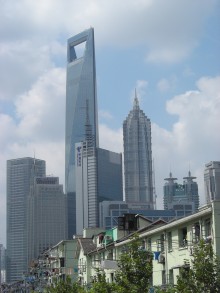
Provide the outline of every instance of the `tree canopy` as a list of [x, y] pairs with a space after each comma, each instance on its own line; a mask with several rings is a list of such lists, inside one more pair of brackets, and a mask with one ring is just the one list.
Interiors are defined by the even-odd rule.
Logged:
[[190, 292], [197, 293], [209, 293], [220, 292], [220, 263], [218, 257], [214, 254], [212, 246], [210, 243], [205, 243], [202, 239], [197, 246], [194, 246], [192, 265], [189, 269], [182, 269], [178, 278], [177, 284], [177, 288], [176, 288], [178, 292], [186, 293]]
[[115, 281], [118, 286], [118, 292], [124, 293], [131, 292], [129, 293], [144, 292], [148, 292], [149, 287], [152, 276], [153, 269], [152, 264], [152, 260], [153, 258], [152, 253], [142, 248], [140, 239], [139, 239], [138, 235], [135, 235], [130, 243], [126, 246], [124, 250], [121, 254], [118, 263], [119, 268], [116, 272], [115, 277]]

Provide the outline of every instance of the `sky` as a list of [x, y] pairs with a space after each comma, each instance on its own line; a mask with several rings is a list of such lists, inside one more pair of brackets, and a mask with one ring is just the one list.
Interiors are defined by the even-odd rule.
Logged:
[[158, 209], [162, 209], [164, 180], [171, 171], [181, 184], [189, 169], [197, 179], [201, 204], [205, 204], [203, 176], [205, 164], [211, 161], [220, 160], [220, 133], [219, 129], [220, 107], [220, 2], [216, 0], [130, 0], [122, 1], [84, 0], [80, 1], [72, 0], [0, 0], [0, 176], [0, 243], [6, 244], [6, 160], [24, 157], [34, 157], [46, 160], [47, 174], [60, 177], [60, 183], [64, 184], [65, 92], [67, 39], [90, 27], [94, 27], [95, 35], [95, 43], [100, 147], [117, 152], [123, 152], [122, 124], [131, 109], [136, 88], [141, 108], [150, 119], [152, 124], [152, 146]]

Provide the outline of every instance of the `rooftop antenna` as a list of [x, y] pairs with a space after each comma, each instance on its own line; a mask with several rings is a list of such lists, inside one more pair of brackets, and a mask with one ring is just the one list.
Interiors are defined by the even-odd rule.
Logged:
[[189, 170], [188, 175], [190, 178], [191, 174], [190, 161], [189, 162]]
[[135, 95], [133, 105], [134, 109], [138, 109], [139, 107], [139, 101], [138, 100], [136, 88], [135, 89]]
[[169, 175], [171, 179], [172, 177], [172, 173], [171, 162], [170, 165], [170, 170]]

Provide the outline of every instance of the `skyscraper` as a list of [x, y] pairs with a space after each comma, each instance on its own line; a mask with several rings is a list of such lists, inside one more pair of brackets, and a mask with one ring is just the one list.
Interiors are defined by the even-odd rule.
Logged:
[[220, 161], [211, 161], [211, 162], [206, 164], [205, 166], [204, 177], [205, 190], [206, 202], [208, 203], [213, 200], [220, 199]]
[[176, 182], [177, 178], [172, 177], [172, 173], [170, 172], [170, 177], [163, 179], [167, 182], [164, 185], [164, 209], [168, 210], [172, 209], [176, 211], [176, 215], [179, 217], [180, 216], [185, 216], [197, 211], [199, 206], [199, 202], [198, 185], [195, 181], [192, 181], [197, 178], [193, 176], [191, 176], [191, 172], [189, 170], [188, 176], [184, 177], [183, 180], [184, 178], [183, 184], [179, 184]]
[[[75, 143], [82, 141], [85, 141], [85, 125], [86, 117], [89, 111], [90, 122], [92, 134], [94, 139], [94, 147], [98, 147], [98, 121], [97, 108], [96, 85], [95, 53], [94, 44], [94, 31], [92, 27], [73, 37], [68, 40], [67, 53], [67, 69], [66, 92], [66, 128], [65, 173], [65, 184], [68, 206], [67, 215], [68, 213], [68, 238], [71, 239], [73, 234], [76, 232], [76, 203], [75, 199], [76, 193], [75, 170]], [[82, 56], [76, 52], [80, 52], [82, 43], [85, 47]]]
[[140, 202], [144, 205], [149, 209], [154, 209], [153, 182], [152, 160], [151, 139], [151, 124], [150, 120], [144, 113], [140, 108], [137, 96], [135, 91], [135, 96], [134, 100], [133, 109], [129, 113], [126, 119], [123, 124], [124, 155], [124, 164], [125, 186], [125, 198], [127, 203], [135, 203]]
[[82, 234], [83, 228], [94, 227], [99, 227], [99, 203], [104, 200], [123, 200], [122, 175], [122, 154], [117, 153], [102, 149], [89, 146], [88, 141], [87, 141], [76, 144], [76, 216], [76, 234]]
[[46, 169], [45, 165], [45, 161], [27, 157], [28, 158], [24, 158], [9, 160], [7, 162], [7, 282], [12, 282], [21, 279], [23, 273], [27, 271], [27, 206], [29, 193], [35, 177], [41, 177], [45, 176]]
[[42, 252], [56, 244], [62, 240], [66, 239], [67, 234], [66, 223], [66, 196], [63, 191], [63, 186], [59, 182], [59, 178], [57, 177], [47, 176], [49, 177], [39, 177], [35, 178], [34, 183], [31, 187], [30, 194], [28, 198], [28, 265], [33, 259], [37, 259]]
[[1, 243], [0, 245], [0, 285], [6, 282], [6, 252], [5, 248]]

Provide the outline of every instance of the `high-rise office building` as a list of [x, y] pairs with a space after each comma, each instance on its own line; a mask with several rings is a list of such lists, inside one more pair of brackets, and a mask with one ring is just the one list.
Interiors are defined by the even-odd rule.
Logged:
[[218, 199], [220, 199], [220, 161], [211, 161], [211, 162], [206, 164], [205, 166], [204, 177], [205, 190], [206, 202], [208, 203], [213, 200]]
[[66, 223], [66, 196], [63, 191], [63, 185], [59, 184], [59, 178], [57, 177], [47, 176], [49, 177], [39, 177], [35, 178], [34, 183], [31, 187], [30, 194], [28, 198], [28, 265], [33, 260], [38, 258], [41, 253], [47, 249], [48, 249], [62, 240], [66, 239], [67, 234]]
[[199, 206], [199, 201], [198, 186], [197, 182], [193, 181], [197, 177], [191, 176], [191, 172], [189, 170], [188, 176], [184, 177], [183, 180], [184, 178], [183, 184], [179, 184], [176, 182], [177, 178], [172, 177], [172, 173], [170, 172], [170, 177], [163, 179], [167, 182], [164, 185], [164, 209], [167, 210], [175, 210], [176, 212], [177, 217], [184, 216], [191, 214], [197, 211]]
[[100, 202], [105, 200], [107, 201], [114, 200], [119, 201], [123, 200], [123, 191], [122, 168], [122, 154], [100, 148], [96, 148], [97, 166], [97, 171], [98, 193], [98, 201]]
[[129, 208], [127, 203], [123, 201], [117, 201], [113, 200], [115, 201], [104, 201], [100, 202], [99, 207], [99, 226], [106, 230], [112, 229], [112, 228], [117, 226], [118, 224], [118, 217], [122, 216], [125, 214], [129, 213]]
[[82, 234], [83, 228], [95, 227], [99, 227], [99, 203], [104, 200], [123, 200], [122, 173], [122, 154], [117, 153], [102, 149], [89, 146], [88, 141], [76, 144], [76, 216], [76, 234]]
[[114, 227], [118, 226], [118, 219], [126, 214], [131, 214], [140, 215], [147, 218], [149, 220], [153, 222], [157, 221], [157, 220], [161, 219], [167, 222], [168, 222], [176, 218], [176, 214], [174, 210], [156, 210], [142, 209], [142, 205], [141, 203], [136, 205], [132, 204], [128, 204], [124, 201], [104, 201], [99, 204], [99, 214], [100, 212], [99, 221], [99, 226], [104, 228], [106, 230], [112, 229]]
[[33, 184], [35, 176], [40, 177], [45, 176], [46, 169], [45, 165], [45, 161], [27, 157], [28, 158], [13, 159], [7, 161], [7, 282], [12, 282], [21, 279], [23, 273], [27, 271], [27, 210], [28, 198], [30, 191], [30, 189]]
[[124, 164], [125, 186], [125, 199], [127, 203], [132, 203], [140, 202], [144, 205], [149, 209], [154, 209], [153, 179], [152, 162], [151, 137], [151, 124], [150, 120], [139, 107], [138, 99], [135, 92], [133, 108], [129, 113], [126, 119], [123, 124], [124, 155]]
[[[85, 141], [85, 123], [87, 114], [89, 113], [91, 128], [94, 140], [94, 146], [98, 148], [98, 124], [97, 105], [96, 82], [95, 54], [94, 43], [94, 31], [92, 27], [73, 37], [68, 40], [67, 51], [67, 68], [66, 91], [66, 139], [65, 148], [66, 146], [65, 155], [65, 185], [67, 197], [68, 207], [67, 213], [68, 217], [68, 238], [71, 239], [73, 234], [76, 232], [76, 204], [75, 200], [76, 192], [75, 169], [75, 143], [82, 141]], [[83, 52], [82, 50], [82, 45], [85, 45]], [[80, 49], [82, 54], [80, 56]]]
[[0, 285], [6, 282], [6, 251], [4, 246], [2, 245], [4, 244], [0, 244]]

